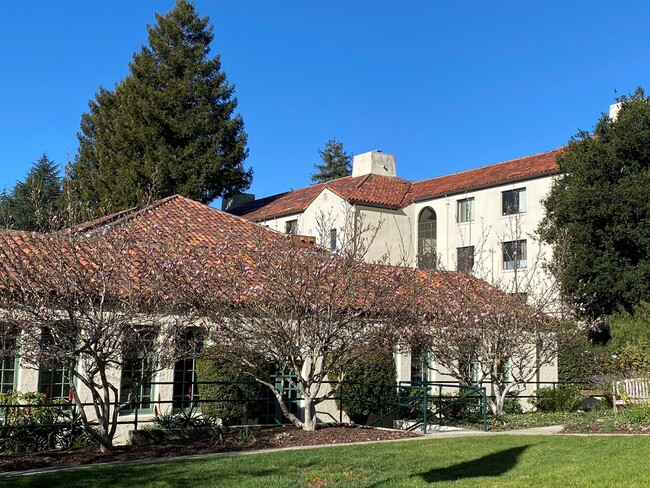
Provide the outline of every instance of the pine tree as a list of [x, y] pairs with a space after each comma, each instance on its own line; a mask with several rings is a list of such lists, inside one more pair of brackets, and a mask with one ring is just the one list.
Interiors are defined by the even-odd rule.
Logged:
[[330, 139], [326, 144], [324, 149], [319, 149], [318, 152], [324, 164], [315, 164], [316, 173], [311, 174], [311, 180], [315, 183], [319, 183], [328, 181], [342, 177], [347, 176], [351, 174], [351, 164], [352, 158], [344, 151], [343, 144], [335, 139]]
[[207, 203], [220, 196], [243, 191], [249, 187], [252, 179], [252, 170], [244, 170], [243, 163], [248, 153], [246, 146], [247, 139], [241, 116], [233, 113], [237, 105], [233, 85], [229, 84], [222, 69], [219, 56], [209, 57], [213, 33], [208, 17], [200, 18], [190, 2], [179, 0], [168, 14], [156, 14], [156, 24], [148, 27], [148, 44], [135, 54], [129, 65], [130, 73], [111, 90], [100, 88], [93, 101], [89, 102], [89, 112], [82, 114], [79, 153], [71, 167], [65, 184], [77, 200], [98, 211], [117, 210], [140, 204], [150, 197], [162, 197], [177, 193], [202, 202]]
[[4, 191], [0, 197], [0, 216], [3, 226], [19, 230], [32, 231], [46, 231], [51, 229], [54, 223], [52, 219], [60, 213], [62, 197], [61, 178], [56, 164], [43, 154], [39, 160], [33, 164], [24, 181], [19, 181], [10, 194]]

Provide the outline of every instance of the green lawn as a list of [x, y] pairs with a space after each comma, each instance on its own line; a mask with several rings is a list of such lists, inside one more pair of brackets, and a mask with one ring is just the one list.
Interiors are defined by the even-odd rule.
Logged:
[[0, 486], [68, 487], [72, 486], [117, 488], [122, 487], [176, 487], [180, 488], [206, 486], [243, 487], [333, 487], [421, 487], [425, 486], [484, 487], [540, 487], [647, 486], [650, 479], [650, 465], [647, 461], [647, 454], [650, 450], [650, 436], [491, 436], [422, 440], [405, 442], [323, 448], [144, 465], [104, 467], [26, 477], [0, 478]]

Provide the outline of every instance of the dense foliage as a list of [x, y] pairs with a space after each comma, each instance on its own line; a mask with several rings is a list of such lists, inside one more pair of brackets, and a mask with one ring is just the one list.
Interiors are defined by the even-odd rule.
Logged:
[[148, 27], [148, 44], [135, 54], [129, 66], [130, 73], [110, 91], [101, 87], [93, 100], [89, 102], [89, 112], [82, 115], [78, 157], [72, 164], [69, 178], [66, 182], [77, 200], [97, 210], [117, 210], [140, 204], [149, 198], [179, 194], [206, 203], [220, 196], [244, 190], [251, 184], [252, 171], [243, 169], [243, 162], [247, 156], [246, 141], [242, 117], [233, 113], [238, 103], [234, 95], [234, 86], [229, 84], [222, 69], [219, 56], [209, 57], [211, 43], [214, 37], [208, 17], [200, 18], [191, 3], [179, 0], [169, 14], [156, 14], [156, 24]]
[[315, 164], [316, 173], [311, 174], [311, 180], [315, 183], [320, 183], [347, 176], [351, 174], [351, 165], [352, 157], [344, 151], [343, 144], [335, 139], [330, 139], [326, 144], [323, 150], [319, 149], [318, 152], [324, 164]]
[[3, 193], [0, 199], [0, 226], [19, 230], [32, 231], [47, 231], [54, 225], [53, 218], [60, 215], [61, 210], [62, 196], [61, 178], [56, 164], [43, 154], [39, 160], [35, 162], [27, 174], [24, 181], [18, 181], [10, 193]]
[[220, 419], [224, 425], [242, 424], [247, 420], [253, 420], [264, 412], [268, 391], [265, 386], [255, 381], [254, 376], [268, 377], [269, 366], [260, 363], [258, 371], [252, 372], [245, 371], [240, 364], [234, 361], [227, 352], [213, 346], [205, 349], [201, 358], [197, 360], [197, 375], [200, 382], [207, 382], [199, 384], [199, 396], [201, 400], [201, 411], [204, 416], [212, 416]]
[[391, 349], [367, 349], [357, 356], [354, 361], [347, 366], [342, 377], [343, 383], [338, 386], [336, 394], [338, 404], [354, 423], [365, 424], [370, 414], [380, 413], [380, 409], [396, 399], [397, 387], [397, 375], [394, 357]]
[[574, 385], [565, 384], [567, 385], [558, 385], [554, 388], [548, 387], [535, 390], [535, 397], [531, 401], [536, 410], [542, 412], [570, 412], [575, 411], [580, 407], [582, 399], [578, 387]]
[[604, 114], [595, 126], [593, 133], [581, 131], [570, 142], [558, 160], [564, 173], [554, 183], [548, 196], [544, 201], [546, 216], [540, 227], [541, 236], [545, 241], [555, 245], [556, 257], [565, 261], [560, 279], [564, 295], [588, 317], [595, 318], [610, 314], [622, 307], [629, 311], [640, 301], [650, 299], [650, 200], [647, 195], [650, 184], [650, 100], [639, 88], [633, 95], [619, 99], [623, 103], [615, 121]]

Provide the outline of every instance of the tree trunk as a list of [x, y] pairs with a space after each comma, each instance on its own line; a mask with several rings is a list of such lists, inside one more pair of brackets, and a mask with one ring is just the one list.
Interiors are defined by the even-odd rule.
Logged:
[[316, 408], [311, 398], [304, 398], [304, 415], [303, 430], [310, 431], [315, 431], [317, 422]]

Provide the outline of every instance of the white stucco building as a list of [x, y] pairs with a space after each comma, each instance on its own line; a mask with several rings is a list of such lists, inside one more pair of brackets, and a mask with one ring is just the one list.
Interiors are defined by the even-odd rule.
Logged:
[[[355, 156], [351, 176], [247, 202], [228, 211], [281, 232], [313, 236], [321, 246], [334, 250], [349, 245], [366, 245], [365, 260], [372, 261], [385, 260], [392, 264], [455, 271], [468, 271], [508, 292], [520, 293], [530, 301], [544, 301], [548, 310], [553, 310], [556, 295], [553, 280], [543, 270], [543, 263], [551, 257], [551, 249], [536, 238], [535, 233], [544, 215], [542, 200], [547, 194], [555, 176], [561, 172], [556, 158], [563, 148], [444, 176], [413, 182], [398, 177], [395, 156], [375, 151]], [[432, 368], [424, 379], [422, 367], [405, 354], [396, 358], [400, 380], [415, 378], [441, 381], [451, 379]], [[557, 366], [553, 365], [542, 369], [536, 381], [557, 381]]]

